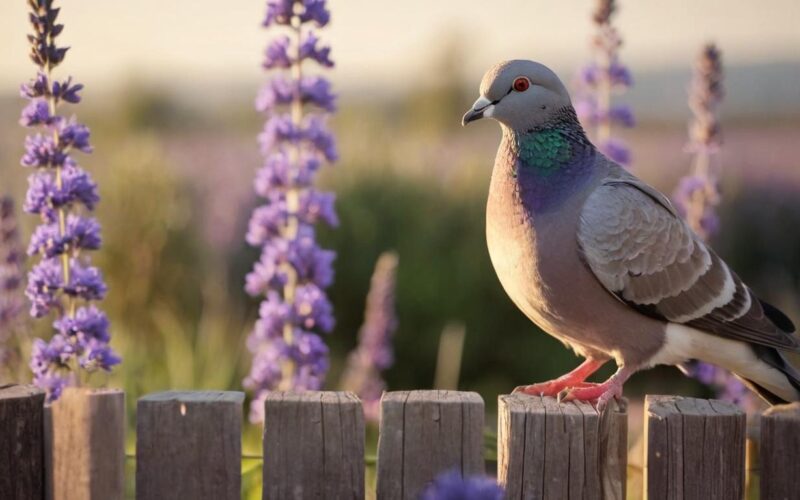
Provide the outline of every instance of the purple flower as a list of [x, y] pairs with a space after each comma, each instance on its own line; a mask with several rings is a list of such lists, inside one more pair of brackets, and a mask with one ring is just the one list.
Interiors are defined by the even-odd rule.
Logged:
[[319, 27], [324, 27], [330, 20], [330, 13], [327, 9], [326, 4], [326, 0], [301, 0], [304, 8], [299, 17], [301, 23], [304, 23], [313, 21]]
[[613, 160], [625, 166], [629, 165], [631, 161], [630, 151], [621, 140], [612, 137], [612, 125], [631, 127], [636, 123], [631, 109], [627, 105], [612, 104], [613, 91], [622, 92], [632, 86], [633, 80], [629, 69], [619, 61], [619, 49], [623, 43], [616, 28], [611, 24], [616, 5], [614, 0], [598, 0], [592, 16], [596, 31], [592, 41], [593, 59], [579, 71], [574, 107], [577, 114], [600, 150]]
[[335, 140], [332, 134], [327, 129], [324, 118], [320, 116], [311, 116], [306, 121], [303, 131], [303, 138], [311, 144], [317, 152], [321, 154], [327, 161], [332, 162], [338, 160], [338, 155]]
[[61, 170], [62, 183], [61, 188], [57, 186], [55, 175], [49, 172], [38, 172], [29, 176], [29, 187], [23, 208], [27, 212], [41, 215], [43, 220], [51, 222], [56, 221], [56, 212], [61, 209], [69, 209], [76, 203], [81, 204], [89, 210], [93, 210], [99, 199], [96, 184], [85, 171], [76, 166], [68, 165]]
[[105, 371], [110, 371], [113, 366], [120, 363], [121, 359], [105, 341], [100, 341], [96, 339], [89, 339], [84, 349], [84, 353], [79, 358], [79, 364], [85, 371], [92, 372], [101, 369]]
[[291, 116], [287, 114], [281, 115], [273, 115], [267, 120], [261, 133], [258, 137], [261, 148], [262, 154], [268, 154], [270, 151], [283, 143], [296, 143], [303, 139], [301, 128], [293, 123]]
[[299, 85], [295, 82], [284, 78], [276, 77], [261, 89], [256, 101], [256, 108], [260, 111], [271, 110], [278, 106], [291, 103], [295, 99], [295, 95], [298, 91], [300, 99], [304, 104], [311, 104], [332, 112], [335, 108], [335, 97], [332, 93], [330, 83], [324, 78], [317, 76], [310, 76], [301, 78]]
[[276, 38], [270, 42], [265, 50], [265, 56], [262, 65], [264, 69], [283, 69], [291, 67], [292, 63], [292, 59], [288, 52], [290, 44], [290, 40], [288, 36], [282, 36]]
[[298, 209], [298, 217], [304, 222], [308, 224], [313, 224], [319, 221], [325, 222], [328, 226], [333, 227], [338, 226], [339, 220], [334, 208], [335, 200], [335, 193], [323, 192], [311, 189], [307, 189], [300, 198], [300, 205]]
[[321, 165], [321, 161], [316, 155], [308, 154], [303, 154], [293, 162], [285, 151], [278, 151], [266, 158], [266, 164], [257, 171], [254, 185], [256, 193], [263, 198], [269, 198], [273, 190], [286, 188], [292, 185], [302, 188], [306, 188], [312, 184], [314, 176]]
[[54, 322], [54, 326], [66, 339], [72, 336], [80, 338], [83, 342], [93, 338], [102, 342], [107, 342], [110, 340], [109, 327], [109, 321], [104, 313], [93, 305], [91, 306], [78, 308], [74, 316], [70, 317], [63, 317], [58, 319]]
[[608, 114], [608, 119], [622, 126], [629, 128], [635, 126], [635, 118], [631, 108], [626, 105], [617, 105], [610, 108]]
[[57, 81], [53, 83], [52, 94], [55, 99], [64, 101], [75, 104], [80, 102], [79, 92], [83, 89], [83, 84], [72, 84], [72, 77], [69, 77], [68, 79], [62, 82]]
[[102, 276], [98, 268], [80, 263], [80, 261], [73, 259], [70, 263], [71, 272], [69, 284], [63, 287], [63, 291], [68, 295], [81, 298], [87, 301], [100, 300], [104, 297], [107, 290], [106, 286], [103, 281]]
[[359, 344], [369, 356], [372, 363], [378, 370], [383, 371], [389, 368], [392, 364], [394, 359], [391, 338], [397, 328], [397, 320], [395, 306], [396, 273], [398, 262], [397, 254], [391, 253], [386, 253], [381, 255], [376, 264], [367, 301], [364, 323], [359, 334]]
[[628, 88], [634, 83], [629, 69], [617, 60], [613, 60], [607, 67], [603, 67], [595, 63], [590, 63], [582, 69], [580, 75], [582, 83], [591, 87], [595, 87], [607, 82], [611, 87]]
[[[46, 73], [40, 71], [35, 78], [28, 83], [22, 84], [20, 88], [20, 95], [31, 100], [41, 97], [53, 97], [57, 102], [60, 100], [71, 103], [78, 103], [80, 99], [79, 93], [83, 86], [82, 84], [72, 84], [72, 77], [62, 82], [54, 81], [52, 85], [52, 89], [50, 88], [49, 79]], [[40, 101], [47, 104], [47, 100]]]
[[267, 3], [267, 12], [262, 26], [268, 27], [274, 24], [281, 25], [289, 25], [291, 22], [295, 0], [269, 0]]
[[288, 322], [292, 320], [292, 309], [290, 305], [284, 302], [279, 294], [273, 290], [269, 290], [264, 301], [261, 304], [259, 310], [259, 319], [256, 323], [254, 331], [250, 341], [255, 342], [254, 349], [260, 342], [271, 339], [277, 339], [282, 337], [284, 325]]
[[292, 387], [298, 390], [316, 390], [320, 389], [329, 366], [328, 357], [328, 348], [318, 335], [297, 328], [292, 334], [293, 342], [286, 347], [286, 356], [293, 361], [297, 369], [295, 373]]
[[376, 423], [379, 418], [379, 403], [385, 384], [381, 377], [381, 372], [389, 368], [394, 360], [392, 337], [397, 327], [395, 303], [396, 272], [398, 259], [395, 253], [384, 253], [379, 258], [376, 264], [367, 298], [364, 322], [359, 332], [357, 349], [350, 353], [341, 384], [344, 389], [354, 391], [364, 403], [365, 417]]
[[61, 234], [59, 226], [56, 222], [40, 225], [33, 233], [28, 249], [28, 255], [34, 255], [40, 253], [46, 258], [51, 258], [68, 252], [74, 249], [91, 250], [99, 249], [101, 244], [100, 233], [100, 226], [94, 218], [86, 218], [70, 214], [66, 221], [64, 234]]
[[752, 392], [750, 392], [744, 384], [731, 373], [721, 368], [707, 363], [695, 361], [688, 365], [687, 374], [695, 378], [704, 384], [713, 388], [716, 392], [716, 398], [742, 406], [746, 411], [751, 412], [759, 409], [759, 404], [757, 399]]
[[25, 152], [21, 160], [22, 165], [28, 167], [59, 167], [64, 165], [67, 156], [55, 143], [51, 135], [36, 134], [25, 137]]
[[307, 283], [296, 288], [294, 301], [295, 315], [295, 321], [306, 330], [316, 329], [323, 332], [328, 333], [333, 329], [335, 322], [333, 315], [332, 307], [324, 291], [312, 283]]
[[60, 122], [58, 127], [59, 141], [59, 146], [64, 150], [73, 149], [77, 149], [85, 153], [89, 153], [93, 150], [89, 144], [89, 139], [90, 133], [88, 127], [82, 124], [78, 123], [73, 118], [68, 121], [64, 121]]
[[289, 217], [285, 197], [282, 193], [271, 193], [272, 199], [266, 204], [256, 208], [251, 217], [248, 227], [248, 231], [246, 235], [246, 241], [253, 246], [257, 246], [265, 244], [271, 239], [280, 236], [284, 227], [286, 226]]
[[48, 78], [46, 74], [42, 72], [38, 72], [36, 77], [29, 82], [21, 85], [20, 92], [21, 97], [32, 99], [47, 95], [50, 92]]
[[262, 248], [262, 255], [251, 273], [247, 275], [245, 290], [250, 294], [254, 296], [264, 293], [270, 288], [283, 288], [288, 280], [284, 268], [287, 264], [293, 267], [298, 279], [302, 281], [308, 281], [324, 288], [330, 285], [333, 280], [332, 262], [335, 258], [335, 253], [331, 251], [322, 249], [317, 246], [312, 228], [308, 226], [300, 226], [297, 238], [291, 241], [281, 238], [274, 238], [268, 241]]
[[327, 288], [333, 281], [333, 273], [332, 264], [335, 257], [335, 252], [322, 249], [316, 243], [314, 229], [310, 226], [304, 225], [299, 228], [296, 238], [287, 246], [286, 260], [291, 264], [301, 281], [311, 282], [322, 288]]
[[334, 66], [333, 62], [330, 58], [330, 47], [326, 46], [318, 47], [319, 38], [315, 35], [313, 31], [309, 31], [301, 43], [299, 51], [301, 59], [312, 59], [321, 65], [321, 66], [329, 68]]
[[457, 471], [451, 471], [439, 475], [421, 494], [420, 500], [502, 500], [504, 496], [503, 490], [492, 478], [484, 476], [473, 476], [465, 478]]
[[292, 69], [284, 75], [276, 75], [262, 87], [256, 99], [256, 109], [269, 115], [257, 140], [265, 159], [254, 180], [255, 191], [265, 201], [252, 213], [246, 236], [247, 243], [261, 248], [261, 256], [246, 278], [245, 291], [254, 296], [264, 296], [255, 325], [247, 341], [247, 347], [254, 356], [250, 372], [242, 384], [255, 393], [250, 412], [251, 421], [263, 419], [263, 402], [266, 391], [279, 389], [304, 390], [321, 388], [328, 366], [328, 350], [317, 332], [330, 332], [334, 325], [332, 307], [324, 291], [333, 279], [332, 262], [336, 254], [318, 247], [313, 226], [320, 221], [332, 226], [339, 223], [334, 208], [335, 195], [313, 189], [314, 177], [324, 161], [333, 162], [337, 156], [334, 138], [325, 126], [324, 114], [335, 110], [335, 96], [328, 81], [320, 76], [302, 74], [304, 60], [313, 60], [325, 67], [332, 66], [329, 47], [318, 47], [318, 38], [304, 26], [309, 22], [324, 27], [330, 16], [324, 0], [268, 0], [264, 26], [281, 26], [292, 32], [292, 37], [281, 35], [268, 44], [262, 65], [265, 69]]
[[613, 138], [598, 144], [598, 149], [612, 160], [623, 165], [626, 165], [630, 163], [630, 152], [626, 145], [621, 141]]
[[34, 340], [31, 352], [30, 368], [33, 373], [34, 384], [48, 392], [48, 401], [52, 402], [59, 398], [64, 388], [71, 384], [72, 378], [68, 373], [69, 367], [68, 363], [75, 355], [74, 345], [68, 341], [61, 334], [55, 333], [48, 343], [40, 338]]
[[28, 281], [25, 293], [31, 303], [31, 315], [38, 318], [44, 316], [49, 313], [52, 309], [60, 306], [60, 302], [58, 298], [58, 294], [63, 285], [63, 275], [60, 262], [56, 259], [48, 259], [41, 261], [32, 268], [28, 275]]
[[317, 76], [309, 76], [302, 79], [300, 85], [302, 99], [304, 103], [312, 104], [332, 113], [335, 109], [335, 101], [336, 97], [332, 91], [330, 82], [324, 78]]
[[27, 106], [22, 111], [19, 122], [22, 126], [31, 127], [42, 125], [50, 125], [57, 121], [60, 117], [55, 117], [50, 114], [49, 103], [45, 100], [37, 98], [31, 100]]
[[268, 119], [262, 132], [258, 137], [261, 147], [262, 153], [267, 154], [281, 145], [286, 143], [305, 144], [314, 152], [320, 155], [330, 162], [335, 161], [338, 157], [334, 137], [326, 128], [324, 119], [319, 116], [310, 116], [301, 124], [295, 124], [289, 115], [282, 115], [275, 115]]
[[100, 369], [107, 370], [121, 361], [108, 344], [110, 339], [108, 318], [93, 304], [105, 296], [107, 289], [99, 269], [91, 265], [88, 251], [100, 249], [100, 227], [96, 219], [70, 211], [80, 205], [90, 212], [99, 200], [96, 185], [85, 171], [81, 169], [70, 155], [73, 151], [91, 152], [89, 129], [74, 118], [67, 119], [57, 114], [59, 103], [79, 103], [82, 84], [72, 84], [72, 77], [62, 81], [52, 79], [51, 72], [64, 59], [67, 49], [58, 47], [55, 40], [63, 29], [63, 25], [55, 24], [59, 9], [52, 7], [52, 0], [30, 0], [30, 20], [35, 33], [29, 37], [31, 44], [31, 58], [38, 67], [36, 77], [20, 89], [21, 96], [30, 101], [22, 112], [20, 122], [25, 127], [41, 127], [42, 133], [30, 134], [25, 141], [25, 152], [21, 160], [21, 165], [37, 169], [30, 176], [24, 211], [40, 215], [43, 224], [34, 230], [28, 248], [29, 255], [41, 255], [41, 260], [31, 268], [25, 293], [31, 302], [31, 315], [38, 318], [53, 313], [55, 317], [53, 324], [55, 332], [49, 342], [41, 339], [34, 341], [30, 365], [34, 375], [34, 383], [47, 390], [49, 402], [57, 399], [66, 385], [73, 384], [77, 379], [72, 370], [81, 369], [90, 372]]

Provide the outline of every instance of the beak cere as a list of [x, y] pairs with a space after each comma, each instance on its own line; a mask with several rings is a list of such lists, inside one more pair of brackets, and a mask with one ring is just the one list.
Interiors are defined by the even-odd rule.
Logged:
[[494, 109], [494, 103], [485, 97], [481, 96], [474, 104], [472, 108], [462, 117], [462, 126], [463, 126], [470, 122], [486, 117], [490, 117]]

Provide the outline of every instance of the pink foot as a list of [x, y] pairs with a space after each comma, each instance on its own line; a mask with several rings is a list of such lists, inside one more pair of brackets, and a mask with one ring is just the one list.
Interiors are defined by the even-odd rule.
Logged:
[[559, 393], [559, 400], [564, 401], [570, 401], [574, 400], [583, 401], [596, 401], [596, 406], [598, 410], [602, 410], [612, 398], [621, 398], [623, 391], [623, 384], [632, 374], [635, 371], [624, 367], [618, 370], [613, 376], [603, 383], [585, 387], [577, 387], [568, 389]]
[[516, 387], [512, 392], [538, 396], [550, 396], [554, 397], [566, 389], [574, 387], [582, 387], [592, 385], [584, 382], [587, 378], [605, 364], [605, 361], [599, 361], [587, 359], [582, 364], [572, 371], [556, 379], [550, 381], [523, 386]]
[[555, 379], [555, 380], [539, 383], [523, 386], [519, 386], [514, 389], [512, 393], [519, 393], [538, 396], [548, 396], [555, 397], [567, 389], [577, 388], [591, 387], [598, 384], [586, 382], [580, 382], [570, 383], [567, 381], [560, 379]]

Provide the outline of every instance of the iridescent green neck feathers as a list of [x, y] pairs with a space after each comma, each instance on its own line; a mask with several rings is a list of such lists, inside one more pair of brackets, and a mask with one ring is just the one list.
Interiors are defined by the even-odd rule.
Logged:
[[542, 177], [548, 177], [568, 164], [573, 156], [573, 146], [566, 136], [559, 129], [546, 129], [539, 131], [531, 132], [517, 137], [519, 168], [536, 170]]

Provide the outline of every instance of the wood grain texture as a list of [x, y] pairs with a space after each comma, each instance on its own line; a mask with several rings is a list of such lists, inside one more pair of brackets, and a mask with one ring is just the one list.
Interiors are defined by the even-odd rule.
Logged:
[[554, 398], [514, 394], [500, 396], [498, 402], [498, 481], [504, 488], [508, 499], [625, 499], [627, 451], [627, 417], [625, 401], [611, 402], [601, 416], [589, 403], [579, 402], [558, 403]]
[[44, 452], [43, 419], [45, 393], [36, 387], [25, 385], [0, 385], [0, 500], [38, 500], [44, 497]]
[[263, 498], [276, 500], [291, 499], [363, 499], [365, 493], [364, 466], [364, 417], [361, 402], [352, 392], [270, 392], [265, 401], [265, 411], [263, 445], [264, 458], [263, 473]]
[[734, 405], [720, 401], [670, 396], [647, 396], [645, 403], [645, 435], [644, 496], [649, 499], [742, 499], [744, 491], [746, 415]]
[[125, 428], [125, 399], [123, 391], [112, 389], [66, 388], [59, 399], [50, 406], [47, 463], [49, 474], [47, 497], [56, 500], [112, 500], [124, 498]]
[[800, 498], [800, 403], [796, 402], [791, 404], [772, 407], [763, 414], [761, 419], [760, 462], [761, 468], [760, 485], [760, 500], [790, 500]]
[[485, 469], [482, 451], [484, 416], [484, 402], [477, 393], [450, 391], [401, 391], [384, 393], [381, 403], [381, 429], [378, 448], [377, 479], [377, 496], [378, 500], [416, 499], [425, 486], [439, 473], [450, 470], [458, 470], [464, 475], [484, 473]]
[[241, 433], [243, 393], [230, 391], [168, 391], [145, 396], [139, 399], [137, 407], [137, 439], [136, 498], [143, 500], [155, 499], [238, 500], [241, 494]]

